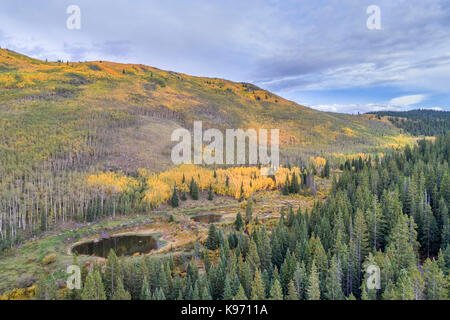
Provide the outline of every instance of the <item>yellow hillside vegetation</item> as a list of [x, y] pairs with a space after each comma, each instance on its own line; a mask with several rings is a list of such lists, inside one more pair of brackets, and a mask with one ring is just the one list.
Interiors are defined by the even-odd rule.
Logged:
[[[190, 183], [192, 179], [196, 182], [200, 190], [207, 190], [211, 184], [214, 192], [219, 195], [230, 196], [238, 199], [242, 197], [247, 198], [256, 192], [266, 190], [273, 190], [279, 188], [284, 181], [287, 175], [295, 171], [297, 175], [300, 174], [300, 170], [295, 167], [291, 169], [280, 167], [274, 178], [269, 176], [261, 175], [261, 170], [257, 167], [235, 167], [216, 170], [216, 177], [214, 177], [214, 170], [194, 165], [181, 165], [158, 174], [150, 173], [146, 170], [140, 168], [139, 173], [146, 181], [146, 188], [144, 199], [149, 202], [151, 208], [156, 208], [162, 204], [168, 202], [172, 195], [173, 188], [176, 184], [177, 190], [188, 192]], [[241, 185], [243, 190], [243, 194], [241, 194]]]
[[88, 176], [87, 181], [88, 186], [95, 189], [105, 192], [109, 194], [116, 193], [121, 193], [129, 188], [137, 185], [137, 181], [134, 179], [121, 174], [110, 172], [101, 173]]

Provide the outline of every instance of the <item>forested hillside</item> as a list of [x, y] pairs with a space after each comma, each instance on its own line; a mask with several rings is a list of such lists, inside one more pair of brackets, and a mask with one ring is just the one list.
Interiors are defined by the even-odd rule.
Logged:
[[[448, 299], [450, 260], [450, 224], [448, 210], [450, 195], [450, 173], [448, 162], [450, 151], [450, 134], [436, 138], [435, 142], [423, 140], [417, 146], [400, 151], [393, 151], [381, 158], [356, 159], [342, 164], [343, 173], [335, 177], [327, 199], [316, 203], [311, 210], [300, 208], [287, 208], [276, 225], [268, 224], [252, 217], [251, 200], [247, 202], [245, 220], [239, 213], [233, 226], [218, 229], [211, 223], [206, 242], [196, 244], [192, 255], [175, 257], [171, 255], [161, 259], [144, 256], [133, 260], [118, 258], [111, 250], [104, 269], [98, 263], [90, 270], [83, 266], [84, 287], [80, 290], [57, 291], [53, 278], [44, 276], [38, 283], [38, 298], [64, 297], [70, 299], [284, 299], [292, 300], [303, 299], [398, 299], [403, 300]], [[377, 265], [381, 271], [381, 290], [366, 288], [367, 265]], [[293, 173], [287, 180], [290, 189], [298, 177]]]
[[326, 113], [313, 110], [284, 99], [250, 84], [217, 79], [201, 78], [141, 65], [112, 63], [103, 61], [83, 62], [52, 62], [36, 60], [8, 50], [0, 49], [0, 248], [7, 248], [48, 230], [56, 230], [59, 224], [72, 221], [85, 222], [107, 215], [138, 213], [162, 201], [148, 191], [147, 204], [143, 199], [144, 190], [158, 189], [159, 181], [150, 179], [150, 174], [171, 168], [170, 153], [172, 143], [170, 137], [173, 130], [180, 127], [191, 128], [193, 120], [204, 120], [204, 127], [227, 128], [280, 128], [281, 157], [284, 162], [296, 162], [316, 155], [365, 152], [391, 144], [401, 145], [412, 141], [411, 137], [398, 136], [399, 130], [389, 123], [371, 117]]
[[403, 129], [407, 132], [415, 136], [423, 135], [428, 136], [445, 135], [450, 129], [450, 111], [422, 110], [413, 110], [401, 112], [395, 112], [385, 111], [372, 113], [380, 116], [384, 116], [388, 117], [389, 121], [397, 127]]

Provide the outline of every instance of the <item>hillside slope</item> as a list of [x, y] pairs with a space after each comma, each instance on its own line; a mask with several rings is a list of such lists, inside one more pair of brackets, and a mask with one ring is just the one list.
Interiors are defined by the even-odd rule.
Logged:
[[11, 165], [11, 159], [22, 167], [44, 162], [47, 166], [56, 167], [95, 165], [112, 169], [132, 170], [143, 167], [155, 170], [170, 167], [170, 133], [177, 127], [191, 127], [194, 120], [203, 120], [204, 127], [233, 128], [279, 128], [283, 159], [295, 160], [301, 155], [349, 152], [359, 152], [387, 143], [400, 132], [388, 121], [380, 121], [370, 115], [356, 116], [316, 111], [287, 100], [253, 85], [218, 79], [196, 77], [141, 65], [115, 63], [100, 61], [78, 63], [70, 62], [48, 62], [37, 60], [8, 50], [0, 49], [0, 148], [4, 165]]
[[394, 125], [415, 136], [425, 135], [426, 136], [432, 136], [445, 135], [450, 129], [450, 111], [444, 111], [421, 109], [413, 110], [400, 112], [398, 111], [387, 111], [373, 112], [370, 114], [376, 114], [378, 118], [385, 117]]

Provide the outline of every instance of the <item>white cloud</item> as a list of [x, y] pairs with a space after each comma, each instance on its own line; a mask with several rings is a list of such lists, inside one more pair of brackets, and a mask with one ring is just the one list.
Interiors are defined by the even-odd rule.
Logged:
[[409, 95], [397, 97], [390, 100], [389, 104], [394, 105], [408, 106], [417, 104], [425, 100], [427, 96], [422, 94], [417, 94], [419, 95]]
[[444, 111], [444, 108], [440, 107], [428, 107], [424, 108], [420, 108], [423, 110], [429, 110], [440, 111]]
[[[313, 105], [309, 105], [310, 108], [321, 111], [330, 112], [346, 113], [351, 114], [372, 112], [385, 111], [406, 111], [419, 108], [410, 107], [403, 105], [398, 105], [390, 104], [388, 105], [384, 104], [380, 104], [371, 103], [367, 104], [329, 104]], [[446, 108], [440, 107], [422, 107], [419, 109], [425, 110], [429, 110], [442, 111]]]

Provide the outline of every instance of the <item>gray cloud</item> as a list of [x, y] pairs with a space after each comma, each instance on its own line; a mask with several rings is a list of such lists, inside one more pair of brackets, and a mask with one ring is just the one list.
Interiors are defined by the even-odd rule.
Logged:
[[[106, 60], [141, 63], [196, 75], [226, 78], [237, 81], [249, 81], [280, 94], [298, 92], [297, 97], [305, 90], [329, 90], [379, 86], [393, 86], [408, 94], [420, 94], [426, 90], [432, 102], [433, 93], [440, 94], [448, 91], [447, 85], [450, 81], [450, 0], [418, 0], [376, 0], [381, 9], [382, 30], [368, 30], [366, 9], [373, 0], [305, 0], [225, 1], [221, 2], [196, 0], [186, 1], [125, 1], [51, 0], [19, 4], [14, 0], [3, 0], [0, 10], [0, 45], [40, 58], [71, 60]], [[82, 14], [82, 30], [67, 30], [66, 25], [66, 7], [71, 4], [80, 5]], [[389, 100], [396, 97], [381, 97], [373, 103]]]

